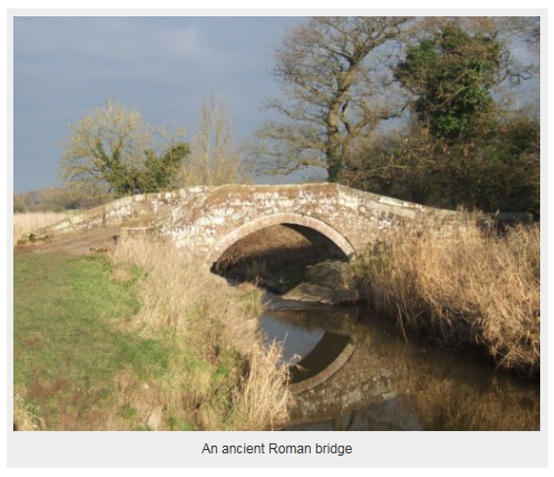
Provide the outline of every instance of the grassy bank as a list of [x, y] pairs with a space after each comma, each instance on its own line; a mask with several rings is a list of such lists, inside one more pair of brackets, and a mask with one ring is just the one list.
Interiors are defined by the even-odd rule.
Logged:
[[438, 239], [426, 234], [401, 233], [384, 247], [370, 254], [355, 265], [356, 274], [366, 291], [366, 295], [377, 308], [397, 320], [401, 331], [408, 336], [415, 333], [435, 339], [439, 346], [481, 356], [492, 360], [498, 368], [531, 376], [539, 375], [540, 367], [540, 226], [516, 229], [503, 236], [485, 235], [476, 227], [471, 227], [454, 237]]
[[113, 256], [64, 256], [41, 254], [14, 256], [14, 421], [21, 430], [258, 430], [279, 428], [286, 419], [287, 390], [284, 386], [284, 370], [275, 369], [279, 349], [264, 351], [257, 329], [257, 318], [260, 308], [257, 289], [238, 292], [192, 264], [182, 262], [168, 245], [133, 242], [121, 246]]

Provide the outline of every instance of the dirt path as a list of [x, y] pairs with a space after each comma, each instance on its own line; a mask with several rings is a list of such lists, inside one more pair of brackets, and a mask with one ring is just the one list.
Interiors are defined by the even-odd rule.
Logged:
[[44, 253], [53, 253], [67, 255], [78, 255], [102, 251], [106, 251], [112, 249], [115, 245], [120, 232], [120, 227], [108, 227], [94, 230], [89, 232], [69, 234], [54, 238], [48, 242], [38, 242], [33, 244], [19, 245], [13, 248], [14, 255], [19, 254]]

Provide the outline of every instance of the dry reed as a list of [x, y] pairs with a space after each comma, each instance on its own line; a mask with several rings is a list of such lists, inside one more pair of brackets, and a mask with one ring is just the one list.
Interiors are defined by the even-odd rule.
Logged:
[[403, 233], [397, 235], [385, 249], [364, 260], [361, 274], [368, 285], [374, 303], [389, 315], [397, 317], [403, 331], [421, 331], [437, 339], [446, 347], [470, 350], [484, 350], [499, 368], [536, 376], [540, 369], [540, 229], [537, 225], [530, 228], [517, 228], [500, 237], [484, 234], [475, 226], [460, 231], [457, 236], [445, 238]]
[[19, 213], [13, 214], [13, 241], [14, 245], [18, 243], [16, 242], [24, 235], [47, 226], [52, 225], [65, 219], [73, 214], [73, 212], [30, 212], [28, 213]]
[[281, 428], [288, 418], [287, 410], [287, 404], [290, 396], [288, 390], [284, 393], [283, 380], [289, 375], [285, 363], [275, 372], [276, 362], [281, 361], [281, 346], [275, 343], [265, 350], [260, 343], [255, 343], [250, 354], [249, 369], [247, 376], [243, 379], [242, 386], [235, 388], [234, 399], [236, 405], [234, 414], [230, 424], [234, 430], [276, 429]]
[[[236, 430], [263, 430], [281, 427], [287, 420], [286, 402], [288, 397], [286, 368], [276, 368], [280, 352], [278, 348], [264, 349], [259, 331], [257, 317], [261, 311], [259, 291], [255, 289], [246, 292], [229, 287], [224, 279], [210, 274], [207, 268], [179, 257], [172, 244], [137, 239], [120, 242], [112, 257], [113, 262], [120, 267], [140, 267], [143, 277], [139, 281], [142, 310], [133, 326], [145, 334], [165, 333], [174, 337], [183, 351], [181, 359], [176, 361], [175, 379], [165, 387], [166, 407], [174, 409], [189, 401], [202, 410], [198, 419], [201, 428], [213, 430], [229, 429]], [[223, 395], [230, 403], [227, 409], [215, 403], [214, 394]], [[185, 397], [181, 389], [188, 389]], [[224, 376], [218, 381], [218, 372]]]

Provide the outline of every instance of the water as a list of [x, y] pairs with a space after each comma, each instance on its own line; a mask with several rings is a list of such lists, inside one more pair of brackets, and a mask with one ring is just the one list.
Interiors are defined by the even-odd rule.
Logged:
[[494, 371], [491, 366], [474, 362], [413, 343], [407, 343], [389, 323], [371, 315], [361, 306], [345, 308], [291, 304], [275, 297], [270, 308], [259, 320], [269, 342], [274, 339], [283, 343], [285, 360], [293, 364], [292, 385], [294, 400], [290, 407], [290, 423], [287, 430], [540, 430], [540, 384], [536, 381], [527, 381]]

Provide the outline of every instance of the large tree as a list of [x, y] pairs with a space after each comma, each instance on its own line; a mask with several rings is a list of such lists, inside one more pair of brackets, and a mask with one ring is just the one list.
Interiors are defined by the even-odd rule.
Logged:
[[329, 181], [338, 181], [345, 166], [345, 160], [355, 139], [377, 127], [381, 122], [394, 116], [399, 111], [391, 102], [390, 82], [386, 76], [385, 59], [390, 53], [410, 18], [404, 17], [315, 17], [288, 32], [282, 42], [274, 51], [275, 62], [274, 75], [282, 85], [282, 94], [268, 103], [268, 108], [278, 111], [284, 117], [284, 121], [268, 121], [257, 134], [264, 140], [264, 147], [256, 149], [265, 172], [291, 173], [296, 170], [312, 166], [323, 167], [327, 172]]
[[63, 153], [60, 171], [60, 175], [66, 187], [82, 196], [112, 195], [117, 197], [134, 194], [159, 191], [171, 188], [175, 177], [182, 165], [183, 159], [190, 151], [189, 145], [182, 140], [185, 131], [181, 130], [170, 133], [164, 128], [155, 128], [146, 122], [139, 111], [135, 109], [128, 109], [116, 102], [108, 101], [107, 106], [103, 108], [96, 107], [92, 112], [86, 115], [75, 124], [70, 124], [71, 132], [68, 139], [61, 142]]
[[528, 78], [527, 71], [512, 60], [509, 49], [496, 30], [498, 22], [475, 21], [467, 30], [458, 20], [446, 19], [433, 30], [424, 31], [424, 36], [418, 43], [407, 46], [405, 57], [395, 69], [396, 76], [412, 95], [410, 123], [400, 131], [368, 137], [358, 145], [359, 149], [351, 155], [346, 180], [352, 186], [434, 206], [453, 208], [461, 205], [488, 211], [524, 211], [540, 215], [540, 131], [537, 113], [531, 107], [514, 112], [503, 110], [493, 89], [501, 84]]

